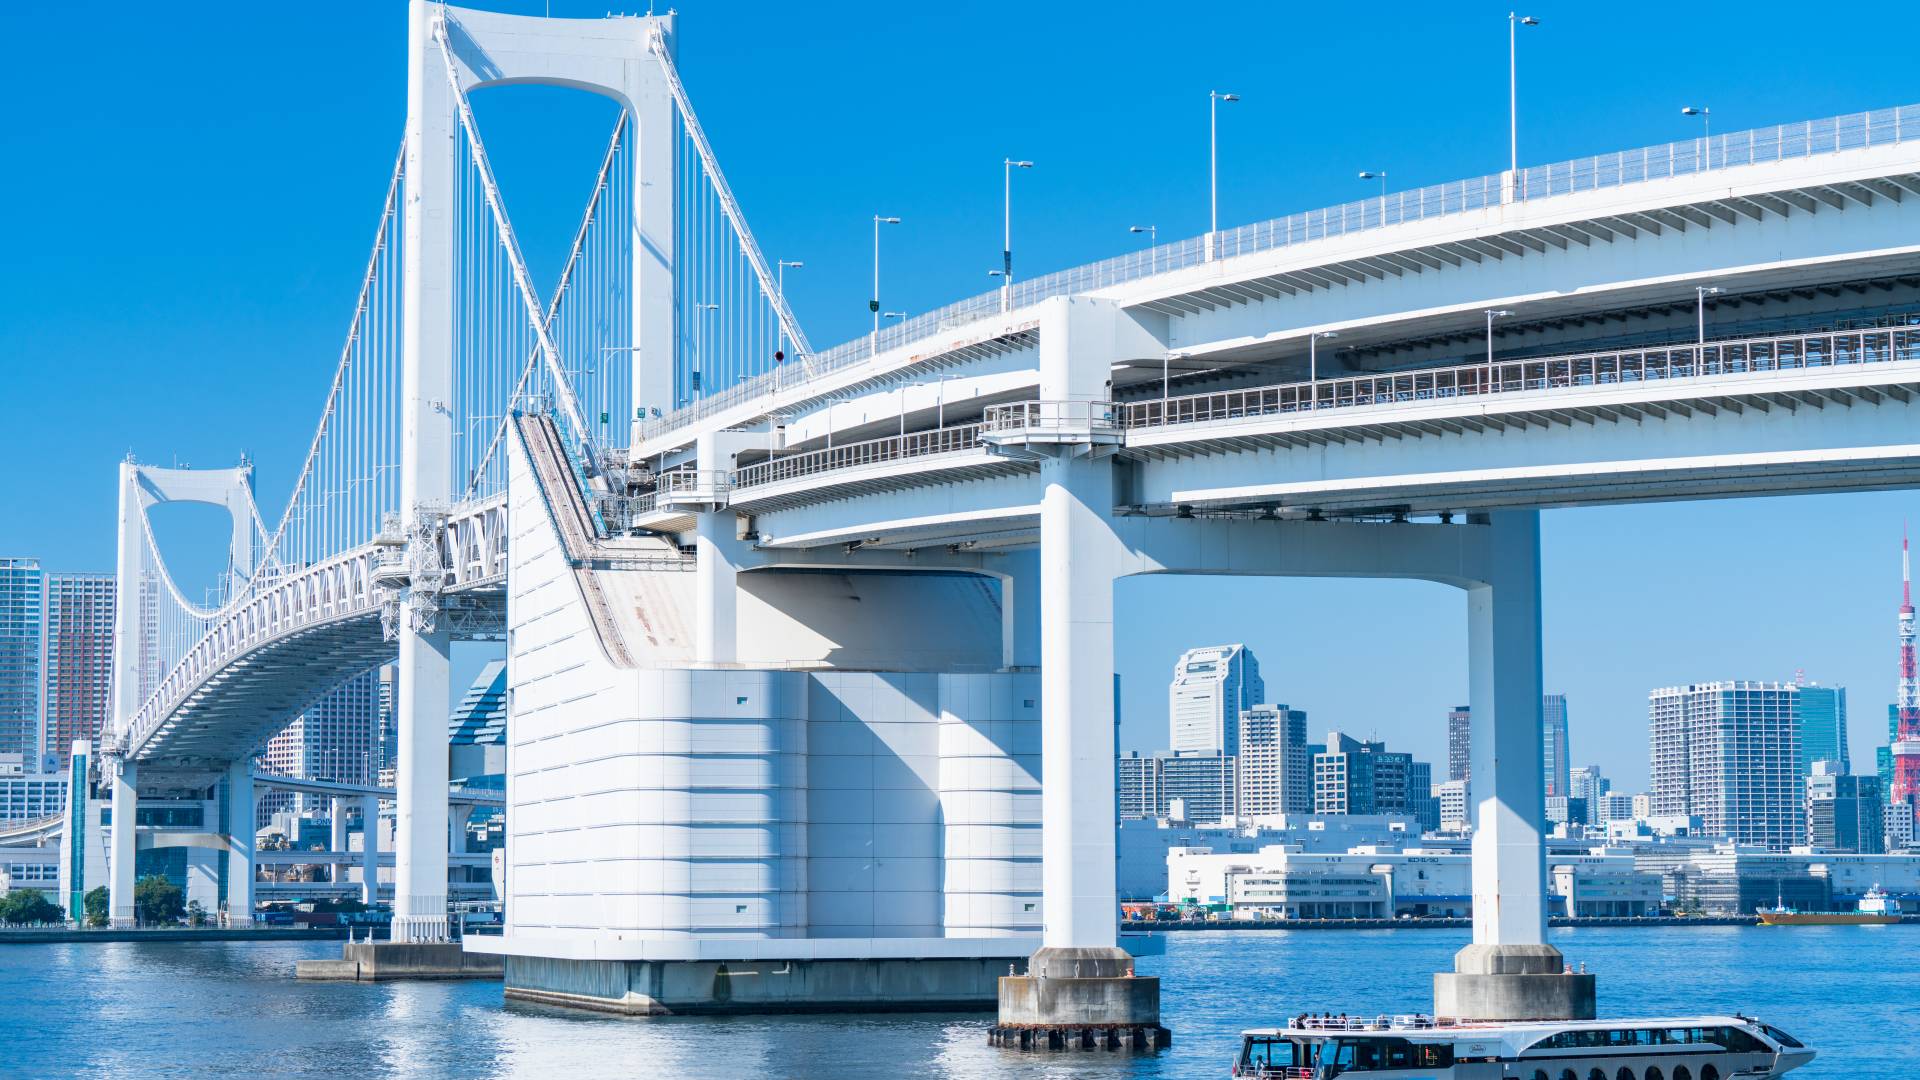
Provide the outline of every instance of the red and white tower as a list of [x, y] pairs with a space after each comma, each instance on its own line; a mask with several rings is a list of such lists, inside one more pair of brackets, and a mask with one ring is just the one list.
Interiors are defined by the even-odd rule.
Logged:
[[1899, 612], [1899, 655], [1900, 673], [1897, 703], [1897, 734], [1892, 744], [1893, 774], [1890, 799], [1896, 813], [1905, 813], [1907, 822], [1911, 823], [1920, 804], [1920, 679], [1916, 673], [1915, 634], [1915, 610], [1911, 595], [1910, 561], [1907, 538], [1903, 532], [1902, 559], [1903, 597]]

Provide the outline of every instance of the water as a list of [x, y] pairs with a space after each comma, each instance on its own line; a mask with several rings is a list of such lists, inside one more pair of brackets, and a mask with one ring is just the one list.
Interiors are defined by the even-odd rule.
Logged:
[[[1140, 972], [1162, 976], [1165, 1021], [1175, 1034], [1175, 1048], [1156, 1057], [1022, 1055], [985, 1046], [990, 1014], [627, 1019], [503, 1004], [498, 983], [298, 984], [289, 977], [296, 958], [338, 955], [338, 943], [166, 943], [0, 946], [0, 1076], [651, 1077], [858, 1078], [879, 1077], [1223, 1077], [1242, 1027], [1272, 1024], [1309, 1008], [1365, 1014], [1429, 1008], [1431, 971], [1448, 966], [1466, 931], [1411, 930], [1183, 933], [1169, 935], [1167, 954], [1141, 959]], [[1912, 960], [1920, 926], [1775, 928], [1721, 927], [1587, 928], [1555, 931], [1555, 944], [1598, 974], [1603, 1015], [1746, 1011], [1775, 1023], [1821, 1050], [1819, 1059], [1796, 1079], [1920, 1076], [1920, 1044], [1915, 1041], [1920, 969]]]

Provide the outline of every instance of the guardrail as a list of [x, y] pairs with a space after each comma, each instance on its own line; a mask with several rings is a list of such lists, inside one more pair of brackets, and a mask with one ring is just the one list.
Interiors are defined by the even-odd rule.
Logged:
[[1520, 360], [1286, 384], [1127, 403], [1122, 410], [1123, 425], [1129, 430], [1390, 403], [1477, 396], [1535, 390], [1920, 359], [1920, 327], [1888, 327], [1774, 336]]
[[[1513, 177], [1509, 195], [1506, 173], [1497, 173], [1310, 210], [1214, 233], [1215, 257], [1238, 256], [1331, 237], [1484, 209], [1508, 201], [1527, 201], [1695, 174], [1715, 169], [1808, 157], [1920, 139], [1920, 104], [1685, 140], [1525, 168]], [[799, 361], [809, 374], [797, 379], [781, 365], [638, 426], [641, 440], [683, 428], [742, 402], [860, 363], [874, 356], [1001, 313], [1007, 306], [997, 288], [894, 324]], [[1078, 294], [1206, 262], [1207, 237], [1200, 235], [1015, 283], [1010, 291], [1010, 308], [1019, 309], [1053, 296]]]
[[980, 438], [981, 424], [974, 423], [853, 443], [771, 459], [735, 470], [732, 475], [732, 488], [739, 489], [785, 481], [851, 467], [975, 450], [984, 445]]
[[983, 423], [988, 433], [997, 434], [1019, 431], [1072, 432], [1111, 431], [1120, 427], [1118, 407], [1111, 401], [1065, 400], [1033, 400], [990, 406], [985, 411]]

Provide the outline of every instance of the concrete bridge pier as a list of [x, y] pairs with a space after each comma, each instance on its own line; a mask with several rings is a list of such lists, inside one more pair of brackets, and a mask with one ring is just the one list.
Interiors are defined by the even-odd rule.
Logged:
[[111, 927], [118, 929], [130, 929], [136, 925], [135, 882], [138, 765], [134, 762], [120, 759], [112, 770], [111, 789], [111, 816], [109, 846], [109, 906]]
[[368, 795], [361, 798], [361, 813], [363, 825], [363, 845], [362, 862], [363, 886], [362, 901], [370, 911], [377, 906], [379, 877], [378, 870], [379, 800], [377, 796]]
[[1159, 1023], [1159, 980], [1135, 976], [1133, 958], [1118, 946], [1116, 860], [1113, 594], [1124, 551], [1112, 518], [1114, 483], [1112, 445], [1101, 432], [1100, 404], [1110, 398], [1109, 365], [1120, 339], [1138, 328], [1111, 304], [1061, 297], [1041, 309], [1041, 404], [1030, 441], [1010, 450], [1040, 458], [1042, 494], [1040, 518], [1040, 630], [1044, 933], [1042, 947], [1031, 956], [1026, 974], [999, 978], [997, 1024], [989, 1034], [993, 1044], [1030, 1050], [1076, 1048], [1120, 1031], [1127, 1049], [1151, 1050], [1170, 1044], [1170, 1034]]
[[1487, 529], [1483, 579], [1468, 585], [1469, 695], [1472, 712], [1470, 792], [1475, 830], [1472, 853], [1474, 940], [1456, 955], [1454, 971], [1435, 973], [1435, 1014], [1469, 1020], [1588, 1019], [1595, 1015], [1594, 976], [1568, 973], [1560, 950], [1547, 943], [1547, 891], [1541, 826], [1544, 819], [1544, 783], [1541, 763], [1543, 686], [1538, 511], [1527, 510], [1473, 516], [1473, 525]]
[[228, 858], [224, 897], [227, 924], [237, 927], [249, 926], [253, 923], [255, 871], [254, 853], [257, 829], [256, 804], [251, 758], [240, 758], [229, 765], [226, 777], [226, 817], [224, 828], [228, 838]]

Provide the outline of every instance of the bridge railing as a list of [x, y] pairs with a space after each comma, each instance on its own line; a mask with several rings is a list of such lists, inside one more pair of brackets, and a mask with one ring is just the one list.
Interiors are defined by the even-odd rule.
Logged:
[[980, 436], [982, 425], [973, 423], [865, 441], [775, 458], [738, 469], [732, 475], [732, 487], [736, 489], [775, 483], [852, 467], [976, 450], [983, 446]]
[[984, 412], [984, 426], [989, 434], [1005, 434], [1017, 432], [1087, 432], [1111, 430], [1120, 426], [1118, 407], [1111, 401], [1077, 400], [1031, 400], [990, 406]]
[[[1514, 177], [1509, 195], [1504, 174], [1490, 174], [1288, 215], [1219, 232], [1213, 237], [1216, 258], [1232, 257], [1358, 232], [1485, 209], [1509, 201], [1525, 201], [1659, 180], [1723, 168], [1801, 158], [1920, 139], [1920, 104], [1685, 140], [1525, 168]], [[1006, 308], [997, 288], [894, 324], [805, 359], [786, 364], [639, 425], [642, 439], [675, 431], [741, 403], [865, 361], [874, 356], [1001, 313]], [[1022, 308], [1057, 295], [1076, 295], [1206, 262], [1206, 236], [1176, 241], [1022, 281], [1011, 288], [1011, 308]]]
[[1884, 327], [1682, 344], [1282, 384], [1126, 403], [1122, 408], [1124, 426], [1129, 430], [1391, 403], [1401, 403], [1538, 390], [1920, 359], [1920, 327]]

